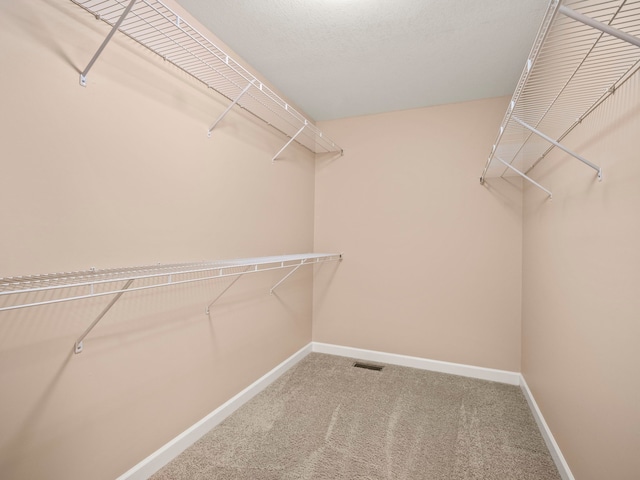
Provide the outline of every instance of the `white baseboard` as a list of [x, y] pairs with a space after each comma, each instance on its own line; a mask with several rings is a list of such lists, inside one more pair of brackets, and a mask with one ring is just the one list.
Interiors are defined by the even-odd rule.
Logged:
[[312, 342], [291, 356], [262, 377], [239, 393], [116, 479], [117, 480], [143, 480], [148, 478], [194, 443], [248, 401], [272, 383], [311, 352], [323, 353], [365, 360], [440, 372], [520, 386], [532, 412], [549, 450], [563, 480], [575, 480], [523, 377], [520, 373], [408, 356], [316, 342]]
[[457, 375], [515, 385], [520, 385], [521, 373], [474, 366], [441, 361], [409, 356], [341, 346], [322, 343], [312, 342], [313, 352], [323, 353], [354, 358], [362, 360], [385, 363]]
[[148, 478], [194, 443], [248, 401], [268, 386], [313, 350], [310, 343], [269, 372], [179, 435], [126, 472], [116, 479], [119, 480], [142, 480]]
[[524, 376], [520, 375], [520, 386], [527, 401], [549, 451], [563, 480], [575, 480], [571, 471], [542, 414], [524, 378]]

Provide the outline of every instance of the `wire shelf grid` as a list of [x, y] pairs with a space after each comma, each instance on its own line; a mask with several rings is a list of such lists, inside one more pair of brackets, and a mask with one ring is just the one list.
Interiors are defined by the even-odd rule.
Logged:
[[[343, 259], [340, 253], [309, 253], [215, 261], [172, 264], [163, 264], [111, 269], [56, 273], [50, 274], [0, 278], [0, 296], [11, 296], [16, 299], [14, 303], [0, 307], [0, 311], [13, 310], [22, 308], [57, 303], [94, 297], [201, 281], [280, 269], [337, 261]], [[59, 291], [58, 295], [50, 298], [30, 302], [28, 293]], [[136, 280], [138, 286], [122, 287], [122, 283]], [[146, 280], [143, 285], [139, 285], [141, 280]]]
[[526, 174], [538, 164], [554, 147], [517, 121], [520, 120], [559, 142], [623, 84], [632, 75], [640, 69], [640, 48], [561, 14], [559, 8], [564, 5], [581, 14], [633, 36], [640, 36], [640, 0], [552, 0], [546, 13], [527, 62], [501, 125], [499, 133], [484, 170], [482, 178], [516, 175], [502, 163], [492, 160], [499, 158]]
[[[159, 0], [137, 0], [120, 25], [118, 30], [225, 97], [247, 111], [282, 133], [315, 153], [342, 152], [341, 148], [307, 119], [232, 58]], [[76, 4], [113, 27], [129, 4], [131, 0], [71, 0]], [[296, 135], [303, 126], [302, 132]]]

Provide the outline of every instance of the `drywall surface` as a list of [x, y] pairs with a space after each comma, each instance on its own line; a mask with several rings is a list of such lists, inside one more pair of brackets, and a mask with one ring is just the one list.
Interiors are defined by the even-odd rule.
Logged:
[[346, 150], [342, 159], [318, 159], [316, 167], [315, 249], [340, 249], [345, 255], [339, 267], [328, 265], [318, 275], [325, 279], [314, 286], [313, 341], [513, 371], [520, 370], [521, 258], [521, 184], [517, 181], [495, 179], [481, 187], [478, 180], [507, 105], [506, 97], [324, 122], [319, 126]]
[[638, 345], [640, 330], [640, 172], [638, 133], [640, 129], [640, 77], [636, 74], [564, 140], [565, 144], [603, 168], [604, 180], [599, 183], [593, 170], [562, 152], [554, 151], [530, 173], [553, 192], [553, 201], [544, 200], [544, 192], [525, 186], [523, 264], [523, 374], [575, 477], [580, 480], [614, 479], [625, 480], [637, 479], [640, 474], [640, 352]]
[[[118, 33], [89, 72], [87, 88], [79, 87], [79, 76], [110, 29], [68, 0], [36, 0], [27, 2], [0, 2], [0, 136], [2, 173], [0, 177], [0, 277], [67, 271], [308, 252], [313, 249], [314, 156], [293, 144], [273, 166], [269, 159], [288, 140], [245, 112], [233, 110], [207, 139], [207, 129], [230, 102]], [[226, 279], [125, 294], [84, 341], [84, 353], [72, 354], [74, 342], [110, 301], [107, 297], [0, 313], [0, 478], [13, 479], [114, 479], [311, 341], [312, 269], [300, 269], [270, 297], [269, 290], [287, 271], [265, 272], [241, 278], [205, 315], [205, 307], [232, 281]], [[7, 297], [0, 297], [1, 306], [12, 303]]]

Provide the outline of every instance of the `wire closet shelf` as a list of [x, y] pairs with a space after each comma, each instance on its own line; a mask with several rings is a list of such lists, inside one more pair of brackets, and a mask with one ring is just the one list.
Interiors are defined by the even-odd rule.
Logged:
[[124, 293], [229, 277], [234, 279], [206, 306], [205, 314], [210, 316], [210, 307], [226, 293], [242, 276], [253, 273], [285, 269], [290, 269], [270, 290], [270, 294], [301, 267], [342, 260], [342, 255], [338, 253], [309, 253], [218, 261], [175, 264], [165, 264], [117, 269], [95, 270], [18, 277], [0, 278], [0, 312], [104, 296], [112, 296], [111, 300], [78, 338], [73, 346], [76, 354], [83, 352], [83, 340], [108, 312]]
[[231, 102], [228, 107], [209, 128], [209, 135], [233, 106], [238, 105], [288, 137], [290, 141], [274, 156], [274, 160], [293, 140], [315, 153], [325, 153], [334, 152], [342, 154], [342, 149], [307, 119], [216, 45], [159, 0], [71, 0], [76, 4], [113, 28], [81, 75], [81, 84], [85, 85], [88, 72], [114, 33], [118, 30], [225, 97]]
[[564, 0], [551, 0], [532, 49], [503, 120], [480, 180], [483, 184], [486, 178], [519, 175], [543, 190], [551, 197], [552, 193], [527, 175], [555, 146], [596, 170], [599, 181], [603, 173], [600, 167], [562, 145], [561, 141], [635, 73], [640, 70], [640, 0]]
[[[247, 274], [329, 262], [342, 260], [342, 255], [338, 253], [309, 253], [215, 261], [174, 264], [163, 264], [115, 269], [92, 270], [16, 277], [0, 278], [0, 298], [4, 296], [21, 296], [25, 301], [18, 300], [9, 305], [4, 304], [0, 305], [0, 312], [5, 311], [95, 297], [222, 278], [227, 277], [235, 277]], [[28, 301], [26, 294], [52, 291], [60, 291], [54, 298], [44, 298]], [[128, 281], [143, 281], [140, 286], [122, 287]]]

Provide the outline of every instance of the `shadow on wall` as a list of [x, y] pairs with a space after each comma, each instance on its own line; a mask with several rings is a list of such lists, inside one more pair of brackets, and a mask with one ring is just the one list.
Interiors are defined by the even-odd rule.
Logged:
[[53, 31], [51, 23], [46, 21], [42, 16], [44, 10], [40, 4], [46, 4], [48, 8], [52, 8], [57, 10], [67, 16], [69, 8], [62, 7], [60, 3], [50, 0], [38, 0], [29, 2], [30, 14], [28, 18], [8, 9], [4, 10], [3, 15], [7, 15], [8, 23], [20, 28], [23, 32], [27, 32], [38, 44], [42, 49], [51, 52], [70, 66], [79, 74], [83, 70], [75, 64], [70, 56], [65, 51], [60, 43], [56, 42], [57, 32]]
[[[88, 445], [95, 443], [95, 437], [106, 437], [103, 428], [124, 432], [121, 425], [100, 426], [104, 420], [156, 394], [160, 400], [159, 385], [179, 381], [202, 369], [213, 368], [214, 359], [220, 357], [238, 335], [234, 331], [236, 318], [246, 316], [248, 309], [259, 311], [265, 292], [252, 283], [220, 302], [214, 320], [205, 315], [206, 300], [213, 298], [227, 283], [222, 279], [164, 289], [126, 293], [85, 340], [85, 352], [74, 355], [74, 342], [110, 300], [108, 296], [0, 312], [0, 382], [4, 388], [0, 404], [3, 428], [0, 434], [0, 471], [9, 478], [21, 478], [28, 471], [37, 478], [46, 478], [33, 470], [47, 464], [47, 455], [56, 455], [58, 464], [73, 462], [73, 450], [64, 449], [69, 435]], [[25, 457], [38, 456], [44, 452], [41, 466], [29, 467], [24, 465]], [[288, 309], [289, 316], [296, 315], [295, 310]], [[1, 306], [8, 306], [6, 296]]]
[[343, 152], [328, 152], [316, 154], [315, 161], [316, 159], [316, 170], [321, 170], [330, 166], [337, 160], [343, 156]]
[[[488, 190], [495, 198], [499, 200], [502, 205], [510, 210], [514, 213], [521, 214], [521, 206], [520, 202], [514, 202], [514, 196], [520, 195], [523, 187], [522, 180], [517, 177], [505, 176], [507, 177], [496, 177], [486, 178], [482, 186]], [[549, 197], [545, 197], [541, 200], [543, 202]]]
[[341, 262], [333, 262], [330, 264], [320, 264], [316, 273], [316, 277], [314, 280], [314, 311], [318, 310], [322, 305], [333, 283], [334, 278], [338, 271]]
[[[86, 88], [97, 88], [90, 83], [95, 74], [104, 83], [107, 77], [110, 81], [117, 79], [117, 86], [125, 85], [128, 90], [162, 105], [170, 105], [179, 114], [189, 116], [202, 123], [203, 139], [206, 139], [207, 129], [229, 105], [231, 100], [209, 88], [183, 71], [118, 32], [111, 40], [95, 65], [108, 62], [108, 68], [104, 68], [99, 72], [91, 72], [88, 77], [89, 83]], [[85, 69], [110, 30], [109, 26], [103, 22], [92, 18], [90, 14], [68, 0], [66, 4], [50, 0], [37, 0], [29, 4], [29, 15], [25, 16], [21, 10], [3, 9], [7, 25], [19, 30], [22, 35], [26, 34], [44, 51], [50, 52], [71, 68], [78, 76]], [[270, 152], [255, 156], [260, 160], [267, 160], [290, 138], [273, 128], [265, 128], [264, 121], [236, 106], [216, 128], [215, 132], [223, 132], [246, 144], [254, 145], [261, 152]], [[131, 55], [135, 56], [135, 68], [150, 71], [148, 75], [131, 75]], [[278, 160], [286, 160], [300, 156], [287, 152], [292, 146], [286, 149]], [[247, 128], [247, 123], [260, 132], [268, 131], [272, 134], [267, 138]], [[70, 44], [78, 46], [72, 52], [64, 49]], [[170, 77], [170, 81], [165, 80], [163, 75], [158, 75], [158, 69]], [[126, 56], [119, 55], [122, 49], [126, 49]], [[50, 9], [56, 10], [57, 15], [51, 15]], [[233, 117], [242, 116], [242, 122]]]
[[[10, 466], [15, 462], [19, 462], [24, 451], [29, 451], [39, 439], [39, 423], [46, 414], [51, 400], [58, 392], [61, 383], [73, 354], [73, 348], [69, 347], [63, 358], [47, 365], [51, 371], [48, 375], [48, 380], [38, 391], [36, 395], [30, 398], [36, 398], [32, 406], [28, 407], [25, 413], [20, 414], [20, 422], [12, 429], [17, 433], [3, 442], [0, 451], [0, 471], [9, 472], [14, 469]], [[23, 348], [18, 351], [1, 353], [3, 367], [0, 371], [0, 375], [4, 376], [2, 370], [9, 368], [18, 361], [23, 362]], [[40, 344], [38, 349], [57, 349], [57, 344], [52, 342], [47, 344]]]

